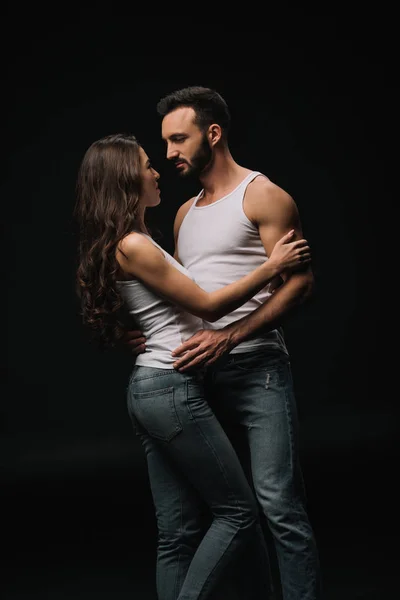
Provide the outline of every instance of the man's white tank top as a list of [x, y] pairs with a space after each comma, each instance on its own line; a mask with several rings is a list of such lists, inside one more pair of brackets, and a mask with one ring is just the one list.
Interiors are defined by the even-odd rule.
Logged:
[[[137, 279], [118, 281], [117, 286], [130, 314], [134, 317], [139, 329], [146, 338], [146, 352], [138, 355], [134, 365], [155, 367], [167, 369], [172, 368], [174, 360], [171, 355], [172, 351], [203, 327], [203, 323], [201, 319], [190, 314], [157, 295], [141, 281]], [[141, 233], [148, 239], [162, 252], [168, 262], [192, 279], [190, 273], [148, 235]]]
[[[197, 195], [180, 227], [177, 244], [179, 259], [195, 280], [198, 285], [208, 292], [212, 292], [241, 278], [262, 264], [268, 259], [257, 228], [247, 217], [243, 208], [243, 200], [247, 186], [253, 179], [262, 174], [256, 170], [247, 175], [233, 191], [211, 204], [204, 206], [197, 206], [197, 202], [202, 195], [203, 190]], [[267, 300], [271, 295], [270, 286], [268, 285], [249, 301], [234, 311], [213, 323], [203, 321], [203, 328], [212, 329], [219, 329], [249, 314]], [[282, 330], [275, 329], [267, 333], [241, 343], [233, 349], [232, 353], [251, 351], [263, 346], [287, 352]]]

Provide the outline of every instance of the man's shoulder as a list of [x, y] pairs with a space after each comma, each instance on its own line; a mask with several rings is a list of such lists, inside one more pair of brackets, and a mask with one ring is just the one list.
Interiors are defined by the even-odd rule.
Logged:
[[174, 232], [175, 242], [176, 244], [177, 237], [182, 223], [185, 217], [190, 209], [196, 198], [196, 195], [187, 201], [182, 204], [178, 210], [175, 217], [174, 226]]
[[196, 196], [194, 196], [182, 204], [179, 208], [176, 214], [175, 221], [175, 223], [179, 223], [180, 224], [190, 209], [196, 198]]
[[292, 212], [295, 208], [295, 203], [292, 197], [288, 192], [265, 176], [261, 175], [252, 180], [246, 191], [244, 202], [244, 208], [246, 213], [252, 221], [257, 221], [261, 218], [276, 213], [281, 213]]
[[247, 188], [245, 198], [249, 203], [259, 205], [266, 206], [270, 205], [272, 207], [277, 204], [285, 206], [285, 205], [290, 206], [293, 202], [292, 196], [284, 189], [264, 175], [261, 174], [251, 181]]
[[265, 199], [282, 198], [286, 198], [290, 197], [287, 191], [271, 180], [264, 174], [261, 173], [253, 179], [249, 184], [247, 190], [247, 195], [252, 198], [261, 198]]

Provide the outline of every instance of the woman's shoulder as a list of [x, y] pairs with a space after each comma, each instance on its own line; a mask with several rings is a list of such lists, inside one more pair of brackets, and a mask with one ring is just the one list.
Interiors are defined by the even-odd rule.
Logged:
[[139, 232], [132, 232], [127, 235], [118, 243], [118, 248], [125, 256], [132, 257], [144, 250], [148, 250], [149, 247], [154, 247], [149, 235]]
[[165, 261], [164, 252], [153, 242], [151, 237], [146, 234], [138, 232], [131, 232], [121, 240], [117, 248], [117, 260], [121, 268], [127, 273], [136, 275], [136, 271], [141, 268], [144, 269], [153, 269], [159, 267], [161, 258]]

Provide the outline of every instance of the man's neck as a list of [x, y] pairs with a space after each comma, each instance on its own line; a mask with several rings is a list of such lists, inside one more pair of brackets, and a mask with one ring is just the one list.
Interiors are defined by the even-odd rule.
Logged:
[[235, 161], [230, 153], [229, 149], [220, 149], [215, 154], [214, 161], [212, 167], [204, 174], [199, 178], [204, 191], [204, 195], [213, 198], [221, 196], [228, 192], [239, 184], [241, 180], [245, 177], [249, 170], [242, 167]]

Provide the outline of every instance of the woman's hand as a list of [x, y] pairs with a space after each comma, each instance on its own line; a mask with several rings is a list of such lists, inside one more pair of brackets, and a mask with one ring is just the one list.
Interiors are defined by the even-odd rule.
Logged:
[[269, 258], [269, 261], [273, 261], [277, 266], [280, 273], [283, 271], [307, 264], [311, 261], [311, 255], [309, 246], [307, 240], [302, 239], [290, 242], [294, 234], [294, 230], [291, 230], [280, 239], [275, 245]]

